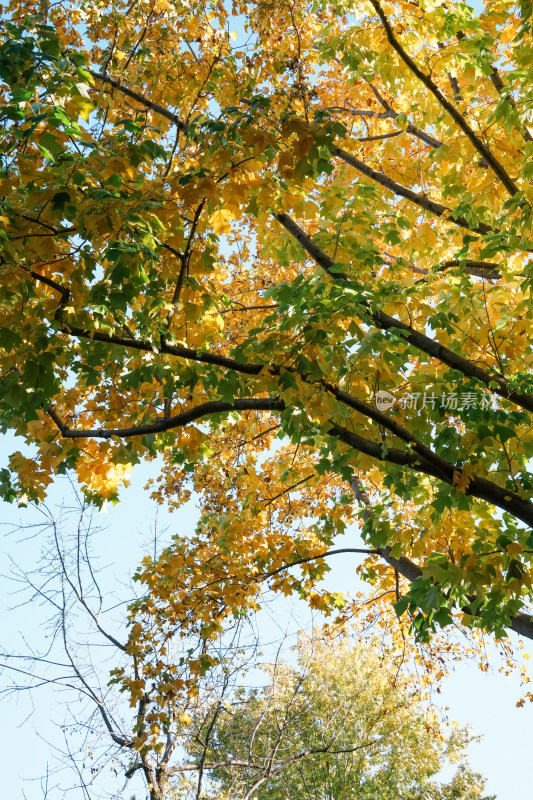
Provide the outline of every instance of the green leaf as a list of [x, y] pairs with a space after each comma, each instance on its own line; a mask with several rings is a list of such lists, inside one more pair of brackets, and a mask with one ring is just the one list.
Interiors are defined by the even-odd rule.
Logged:
[[408, 608], [410, 604], [410, 598], [404, 595], [400, 600], [394, 603], [393, 606], [398, 617], [401, 617]]

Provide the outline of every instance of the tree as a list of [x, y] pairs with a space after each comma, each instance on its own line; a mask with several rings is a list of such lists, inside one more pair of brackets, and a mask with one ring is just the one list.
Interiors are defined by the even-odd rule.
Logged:
[[[20, 532], [42, 543], [35, 570], [15, 561], [12, 575], [20, 601], [33, 603], [44, 636], [21, 634], [21, 651], [1, 653], [5, 693], [28, 691], [39, 714], [42, 687], [47, 687], [68, 712], [61, 724], [63, 742], [52, 739], [60, 763], [47, 766], [48, 797], [77, 795], [87, 800], [112, 796], [148, 796], [150, 800], [252, 798], [342, 798], [355, 796], [378, 800], [481, 800], [485, 781], [465, 763], [465, 748], [474, 739], [469, 731], [450, 726], [427, 696], [426, 675], [415, 672], [404, 649], [376, 637], [374, 629], [358, 634], [355, 628], [317, 627], [312, 636], [301, 633], [291, 653], [285, 640], [269, 645], [263, 658], [258, 650], [269, 636], [258, 637], [255, 627], [243, 619], [229, 621], [214, 646], [219, 661], [208, 672], [191, 668], [192, 651], [200, 667], [202, 638], [176, 636], [167, 643], [167, 681], [174, 689], [162, 708], [157, 669], [153, 681], [141, 671], [145, 665], [156, 665], [159, 653], [143, 656], [132, 651], [124, 634], [127, 606], [134, 591], [120, 572], [111, 579], [92, 552], [97, 528], [93, 512], [81, 501], [55, 512], [42, 505]], [[108, 678], [127, 663], [144, 685], [141, 699], [132, 708], [121, 682]], [[448, 783], [436, 779], [437, 772], [455, 762], [460, 767]], [[179, 688], [188, 684], [196, 690], [187, 696]], [[154, 548], [162, 534], [154, 534]]]
[[[94, 551], [94, 537], [99, 531], [94, 512], [76, 495], [72, 505], [53, 510], [43, 504], [17, 532], [41, 545], [35, 549], [35, 567], [31, 569], [20, 558], [13, 562], [10, 578], [21, 604], [31, 604], [39, 624], [35, 630], [21, 634], [18, 648], [1, 649], [0, 660], [3, 680], [1, 695], [31, 693], [39, 715], [43, 688], [52, 694], [62, 712], [51, 720], [59, 728], [55, 736], [46, 725], [38, 726], [50, 749], [51, 763], [47, 764], [45, 796], [78, 796], [87, 800], [127, 791], [145, 791], [150, 800], [166, 799], [170, 781], [183, 759], [183, 747], [213, 719], [214, 709], [228, 699], [237, 676], [243, 676], [250, 661], [257, 656], [253, 632], [244, 618], [225, 625], [224, 635], [211, 644], [219, 659], [206, 677], [202, 665], [202, 639], [178, 637], [168, 644], [166, 681], [173, 685], [161, 707], [158, 680], [151, 682], [142, 668], [156, 665], [159, 654], [142, 657], [128, 646], [126, 626], [128, 605], [135, 599], [135, 590], [118, 563], [118, 573], [111, 578]], [[143, 689], [138, 703], [131, 703], [123, 685], [113, 677], [117, 671], [127, 667]], [[151, 548], [156, 548], [160, 534], [155, 528]], [[190, 727], [193, 708], [199, 730]], [[188, 698], [184, 687], [191, 687]]]
[[529, 613], [533, 543], [530, 314], [532, 95], [529, 12], [507, 0], [487, 0], [480, 16], [463, 3], [362, 0], [353, 4], [288, 2], [175, 2], [34, 3], [6, 6], [0, 52], [2, 91], [1, 269], [2, 425], [25, 438], [33, 450], [14, 453], [1, 476], [3, 497], [41, 499], [54, 475], [74, 468], [91, 501], [116, 498], [117, 487], [138, 460], [162, 454], [166, 463], [156, 492], [179, 504], [193, 488], [202, 500], [203, 516], [198, 532], [169, 549], [140, 575], [152, 592], [140, 611], [177, 624], [194, 618], [207, 643], [225, 617], [255, 603], [262, 580], [283, 592], [300, 592], [319, 608], [334, 610], [344, 599], [315, 589], [337, 534], [362, 521], [364, 573], [425, 638], [459, 614], [464, 623], [503, 635], [507, 627], [533, 638], [533, 620]]
[[313, 800], [361, 797], [367, 800], [393, 800], [400, 798], [443, 800], [450, 798], [469, 800], [482, 797], [484, 781], [463, 763], [449, 783], [440, 783], [434, 776], [451, 760], [456, 763], [464, 756], [463, 748], [470, 737], [467, 731], [455, 729], [450, 735], [442, 728], [432, 709], [425, 708], [410, 675], [399, 678], [393, 653], [372, 642], [365, 646], [346, 637], [332, 644], [331, 635], [324, 637], [318, 629], [313, 636], [302, 635], [296, 648], [298, 659], [296, 667], [282, 663], [271, 666], [269, 683], [258, 690], [239, 690], [237, 705], [225, 708], [213, 736], [209, 756], [212, 761], [222, 763], [213, 773], [214, 796], [287, 800], [304, 797]]

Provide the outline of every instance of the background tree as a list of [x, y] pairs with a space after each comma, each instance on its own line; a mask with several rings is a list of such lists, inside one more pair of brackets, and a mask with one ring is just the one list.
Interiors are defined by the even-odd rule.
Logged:
[[199, 530], [148, 564], [140, 577], [151, 590], [138, 612], [175, 625], [194, 619], [207, 645], [224, 618], [257, 601], [256, 584], [267, 579], [279, 591], [300, 593], [324, 610], [342, 606], [342, 598], [315, 590], [337, 535], [363, 520], [364, 574], [411, 619], [421, 638], [455, 617], [501, 635], [508, 627], [532, 638], [533, 622], [527, 611], [532, 578], [531, 385], [531, 73], [529, 15], [509, 0], [487, 0], [480, 16], [461, 3], [363, 1], [350, 4], [290, 2], [193, 2], [30, 3], [5, 5], [0, 52], [2, 151], [1, 424], [24, 437], [33, 450], [13, 454], [2, 476], [3, 497], [41, 499], [55, 473], [74, 468], [91, 501], [113, 498], [135, 461], [162, 453], [166, 464], [158, 492], [178, 505], [194, 488], [204, 508]]
[[393, 653], [384, 649], [375, 641], [363, 645], [341, 636], [333, 644], [331, 635], [324, 637], [319, 629], [311, 636], [301, 635], [297, 648], [297, 666], [279, 663], [270, 667], [270, 681], [259, 690], [239, 690], [237, 703], [224, 709], [213, 736], [209, 757], [222, 765], [213, 771], [214, 796], [287, 800], [306, 797], [310, 800], [341, 800], [357, 797], [373, 800], [404, 798], [435, 800], [473, 800], [482, 796], [484, 780], [463, 763], [449, 782], [435, 780], [438, 771], [464, 757], [464, 747], [471, 738], [466, 730], [443, 728], [433, 710], [424, 704], [411, 676], [399, 674]]

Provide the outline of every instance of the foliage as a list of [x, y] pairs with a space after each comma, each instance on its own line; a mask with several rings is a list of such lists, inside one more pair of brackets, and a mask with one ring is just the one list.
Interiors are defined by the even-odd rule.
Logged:
[[[487, 0], [480, 16], [462, 2], [360, 0], [324, 3], [278, 0], [228, 4], [206, 1], [62, 2], [52, 5], [13, 1], [4, 7], [0, 45], [1, 109], [1, 425], [25, 438], [31, 451], [14, 453], [0, 483], [5, 499], [42, 499], [54, 474], [74, 469], [91, 501], [113, 500], [134, 463], [162, 455], [165, 465], [155, 494], [178, 506], [195, 491], [203, 508], [199, 529], [144, 565], [138, 577], [150, 592], [133, 607], [130, 652], [150, 658], [180, 626], [204, 636], [199, 674], [215, 663], [208, 647], [227, 619], [257, 605], [261, 583], [306, 597], [314, 608], [346, 615], [343, 597], [316, 589], [338, 536], [361, 522], [365, 560], [360, 570], [423, 640], [455, 618], [503, 636], [507, 627], [533, 638], [533, 619], [522, 610], [530, 600], [533, 550], [531, 341], [532, 65], [529, 15], [510, 0]], [[120, 674], [137, 702], [143, 687]], [[154, 667], [162, 686], [166, 663]]]
[[263, 800], [288, 800], [305, 797], [310, 800], [360, 798], [367, 800], [447, 800], [473, 800], [482, 796], [484, 781], [464, 763], [447, 784], [434, 779], [435, 775], [451, 761], [457, 763], [464, 755], [464, 748], [470, 737], [467, 731], [458, 729], [447, 732], [432, 708], [425, 708], [412, 676], [399, 673], [396, 658], [375, 642], [356, 646], [348, 639], [334, 642], [317, 631], [313, 637], [301, 637], [297, 648], [298, 664], [294, 668], [283, 662], [272, 668], [269, 683], [259, 690], [240, 690], [238, 706], [228, 707], [220, 716], [208, 757], [214, 762], [242, 761], [247, 767], [225, 766], [213, 771], [216, 797], [257, 797]]

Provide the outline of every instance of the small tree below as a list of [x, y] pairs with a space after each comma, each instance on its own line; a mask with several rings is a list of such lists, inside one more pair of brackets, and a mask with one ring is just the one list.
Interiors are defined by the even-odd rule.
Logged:
[[[238, 690], [234, 701], [221, 709], [210, 739], [198, 747], [201, 736], [193, 737], [193, 752], [199, 766], [212, 767], [212, 797], [221, 800], [259, 798], [263, 800], [353, 800], [473, 800], [482, 798], [485, 780], [465, 763], [465, 747], [474, 739], [467, 730], [454, 727], [449, 731], [426, 702], [414, 676], [401, 670], [401, 657], [376, 642], [355, 643], [348, 636], [332, 636], [320, 631], [312, 637], [301, 634], [296, 650], [297, 662], [294, 667], [283, 661], [268, 668], [270, 679], [262, 689]], [[460, 765], [452, 779], [444, 784], [436, 775], [452, 763]], [[205, 722], [194, 720], [200, 732]]]

